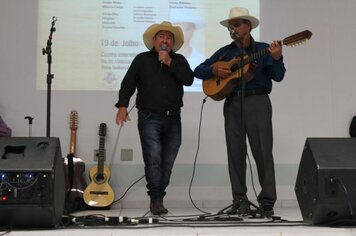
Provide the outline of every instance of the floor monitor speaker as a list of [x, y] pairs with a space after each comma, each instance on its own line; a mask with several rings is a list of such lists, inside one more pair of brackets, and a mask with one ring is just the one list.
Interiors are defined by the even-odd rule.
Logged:
[[33, 228], [44, 227], [54, 227], [59, 226], [63, 211], [65, 196], [65, 189], [63, 165], [63, 160], [60, 146], [60, 142], [58, 138], [37, 137], [16, 137], [8, 138], [2, 137], [0, 141], [0, 219], [1, 225], [8, 225], [14, 227], [29, 227]]
[[356, 138], [307, 138], [304, 146], [298, 171], [295, 187], [295, 192], [304, 222], [313, 225], [355, 225], [356, 221], [356, 186], [355, 182], [356, 176]]

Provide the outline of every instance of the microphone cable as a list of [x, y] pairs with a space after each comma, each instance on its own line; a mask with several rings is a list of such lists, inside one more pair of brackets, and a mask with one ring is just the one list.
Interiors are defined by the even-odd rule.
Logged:
[[126, 191], [125, 191], [121, 197], [114, 201], [113, 201], [112, 205], [114, 205], [121, 201], [122, 200], [130, 189], [137, 183], [145, 177], [145, 175], [144, 175], [141, 177], [129, 186]]
[[[111, 167], [113, 163], [112, 163], [114, 159], [115, 155], [118, 145], [121, 132], [123, 125], [120, 125], [118, 133], [116, 139], [113, 151], [112, 152], [111, 159], [109, 165]], [[145, 175], [144, 175], [138, 179], [131, 184], [123, 194], [121, 197], [113, 201], [114, 202], [110, 205], [114, 205], [121, 201], [126, 195], [129, 190], [137, 183], [145, 177]], [[128, 113], [129, 115], [133, 109], [136, 105], [135, 103], [129, 110]]]
[[[115, 155], [118, 145], [121, 132], [121, 130], [123, 126], [124, 125], [120, 125], [119, 128], [119, 129], [116, 139], [114, 147], [112, 152], [111, 159], [109, 165], [111, 168], [112, 164], [112, 163], [114, 159]], [[135, 103], [130, 109], [129, 108], [128, 114], [128, 116], [136, 105]]]
[[204, 105], [208, 96], [206, 96], [203, 100], [200, 111], [200, 115], [198, 133], [198, 141], [197, 148], [194, 160], [193, 166], [193, 170], [192, 175], [189, 186], [189, 197], [191, 202], [196, 209], [201, 212], [205, 214], [210, 214], [212, 213], [208, 212], [202, 210], [198, 207], [197, 207], [192, 198], [191, 193], [192, 183], [194, 179], [196, 168], [196, 164], [199, 151], [200, 147], [200, 140], [201, 128], [203, 111]]
[[[189, 197], [191, 202], [196, 209], [201, 212], [205, 214], [210, 214], [212, 213], [201, 210], [199, 207], [197, 207], [192, 198], [191, 193], [192, 183], [194, 179], [196, 168], [196, 164], [199, 151], [200, 147], [200, 142], [201, 128], [203, 112], [204, 105], [208, 96], [206, 96], [203, 100], [201, 107], [200, 114], [199, 124], [198, 133], [198, 141], [197, 148], [194, 160], [193, 166], [193, 170], [192, 175], [189, 186]], [[257, 195], [256, 190], [254, 184], [254, 180], [252, 170], [251, 162], [249, 156], [250, 155], [247, 155], [251, 177], [252, 185], [256, 197], [257, 199]], [[224, 214], [222, 209], [217, 215], [216, 213], [217, 216], [223, 214]], [[232, 206], [231, 204], [230, 206], [226, 208], [228, 208]]]

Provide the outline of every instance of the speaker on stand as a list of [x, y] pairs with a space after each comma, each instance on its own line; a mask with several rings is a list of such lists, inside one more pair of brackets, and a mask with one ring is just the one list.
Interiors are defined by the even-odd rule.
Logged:
[[356, 225], [356, 186], [355, 182], [356, 176], [356, 138], [307, 138], [304, 147], [300, 163], [295, 186], [295, 191], [304, 222], [313, 225]]
[[27, 227], [31, 228], [48, 227], [55, 227], [59, 225], [62, 217], [65, 197], [65, 186], [62, 155], [61, 152], [60, 142], [58, 138], [39, 137], [14, 137], [12, 138], [0, 138], [0, 221], [3, 226], [7, 225], [20, 228]]

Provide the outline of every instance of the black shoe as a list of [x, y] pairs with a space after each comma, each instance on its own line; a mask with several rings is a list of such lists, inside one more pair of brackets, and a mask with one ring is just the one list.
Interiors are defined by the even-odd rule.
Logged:
[[264, 204], [266, 205], [261, 205], [260, 208], [262, 209], [263, 213], [263, 215], [267, 217], [268, 218], [274, 215], [273, 205]]
[[162, 200], [151, 200], [150, 205], [150, 210], [153, 215], [157, 215], [166, 214], [168, 213], [168, 210], [164, 207], [163, 202]]
[[226, 214], [230, 215], [235, 214], [245, 216], [243, 215], [248, 215], [250, 212], [250, 202], [249, 204], [248, 200], [241, 199], [233, 203], [233, 204], [232, 208], [227, 211], [226, 210]]

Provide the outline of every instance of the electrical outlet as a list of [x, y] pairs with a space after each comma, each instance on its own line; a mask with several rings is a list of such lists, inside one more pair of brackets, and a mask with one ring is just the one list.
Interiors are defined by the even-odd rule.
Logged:
[[133, 161], [133, 149], [121, 149], [121, 161]]
[[[98, 149], [94, 149], [94, 161], [98, 162], [96, 161], [98, 161], [99, 151]], [[106, 150], [104, 150], [104, 162], [106, 159]]]

